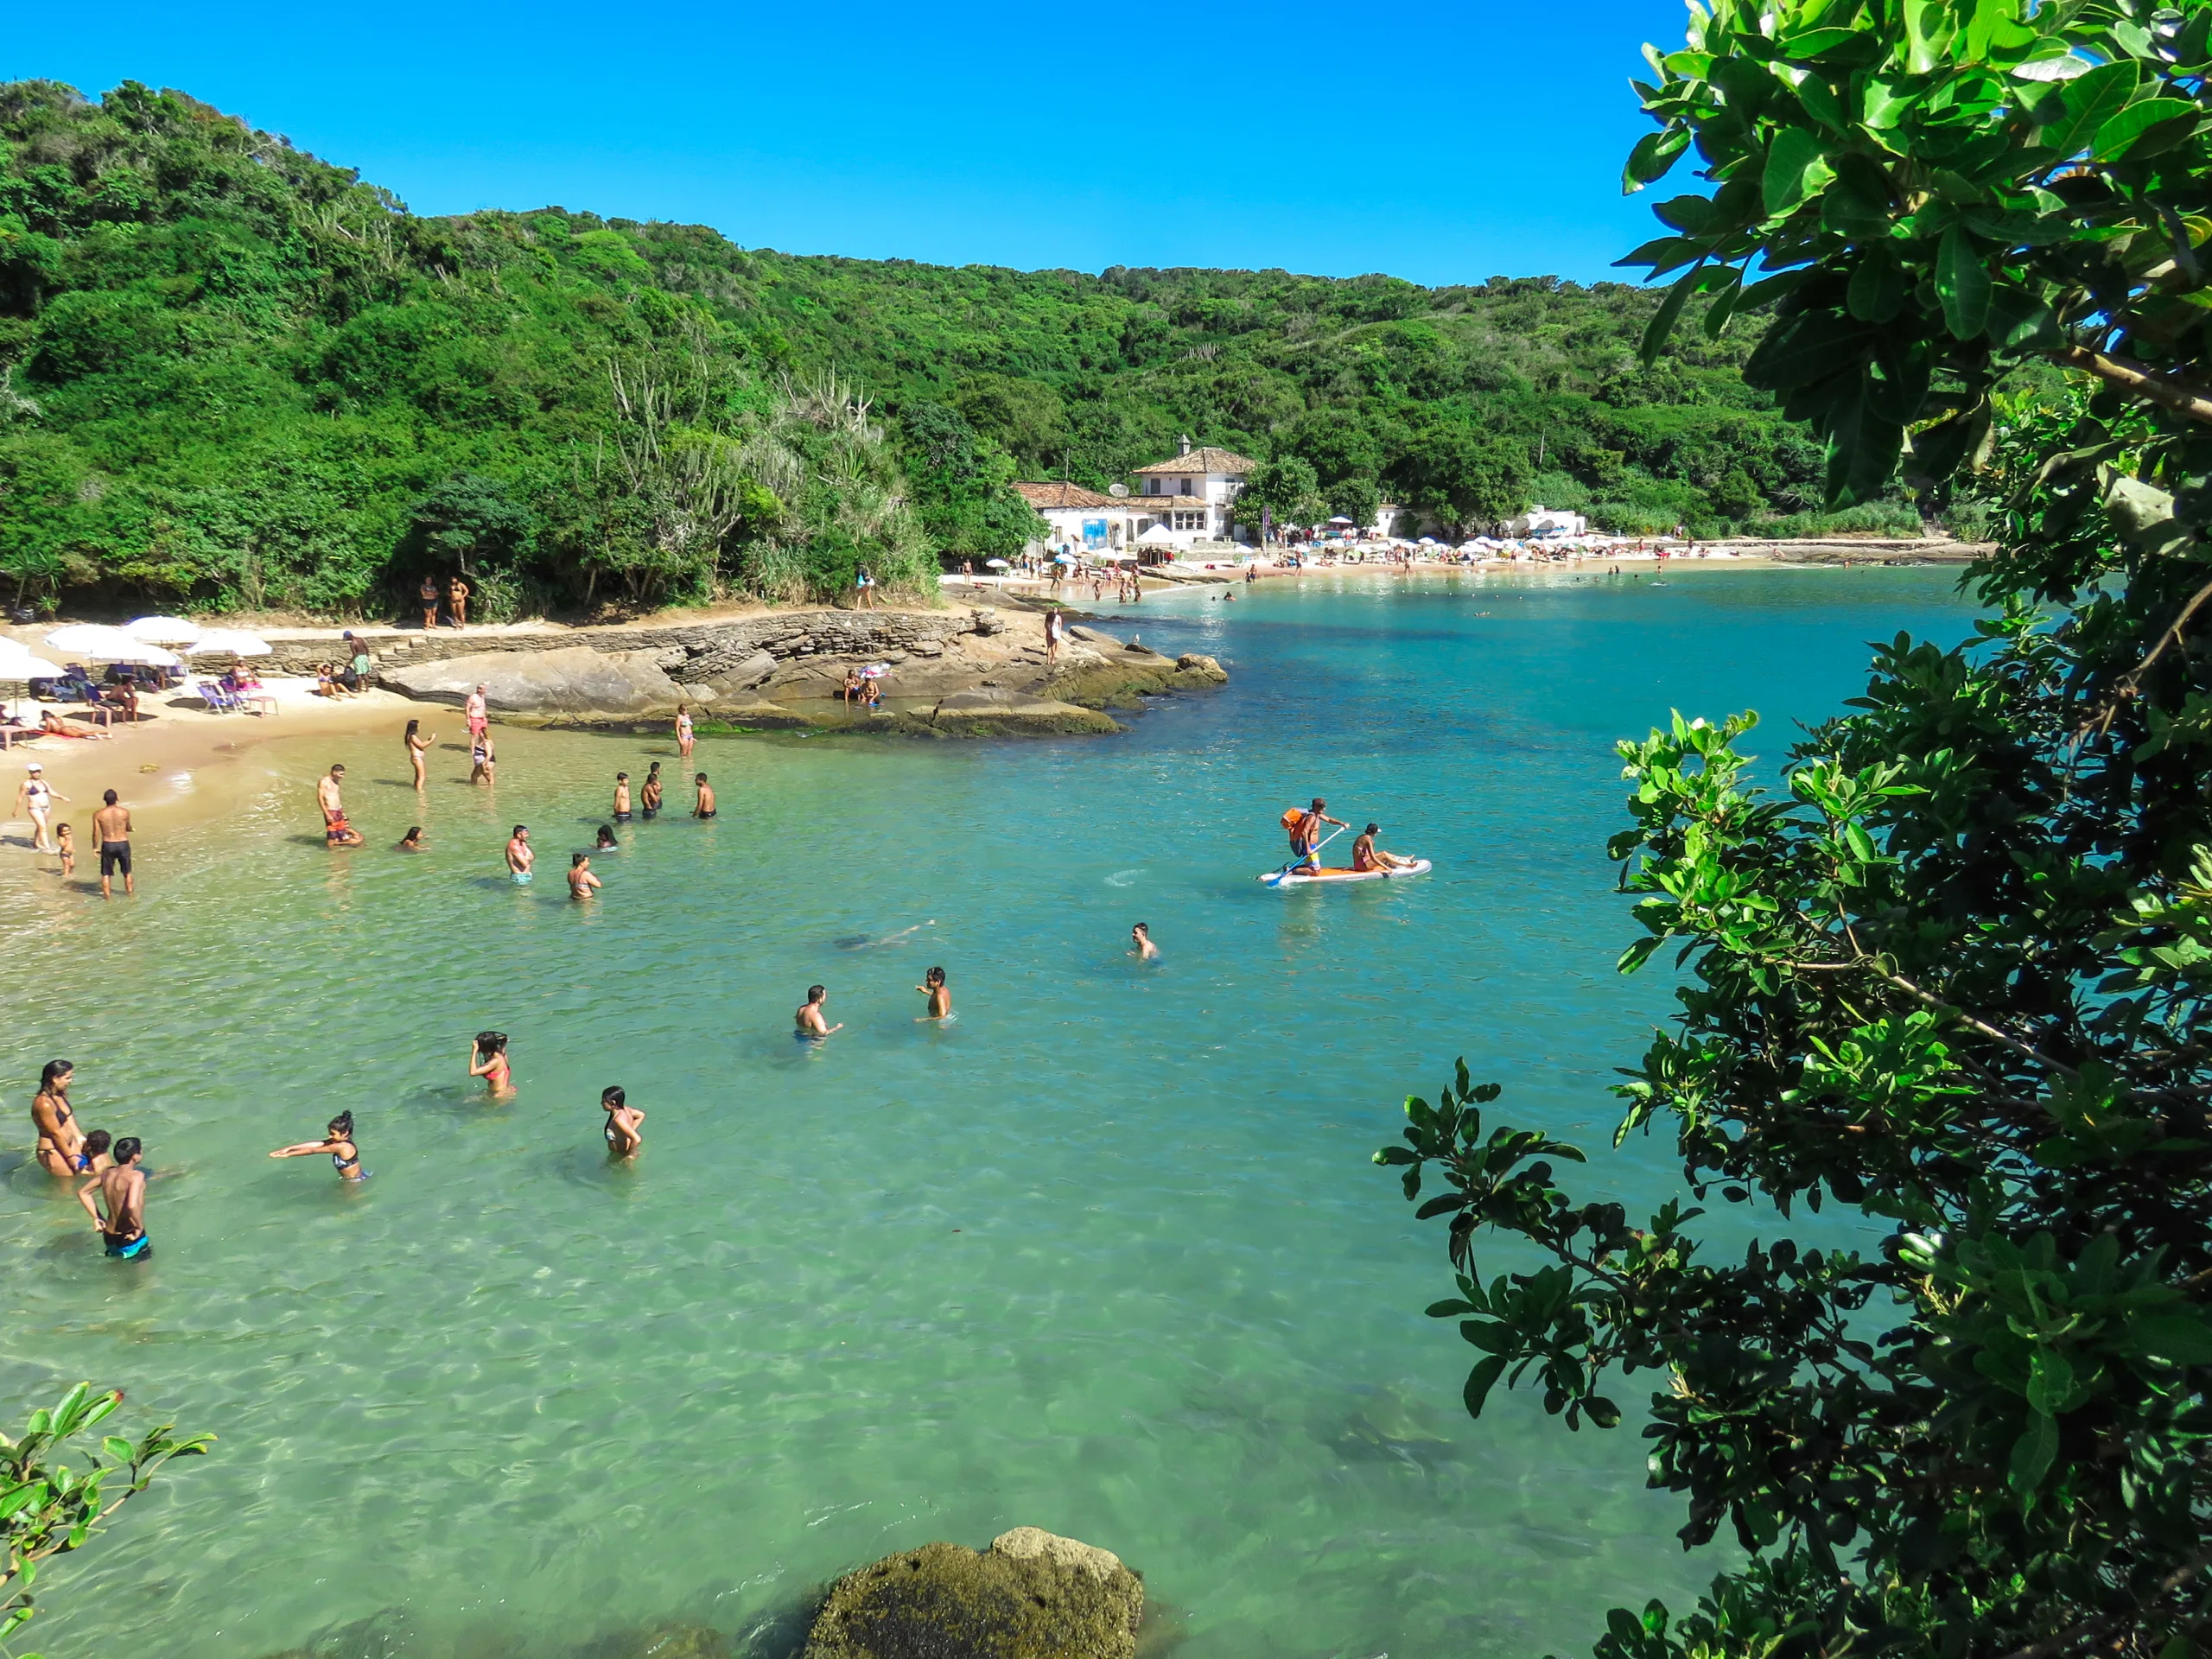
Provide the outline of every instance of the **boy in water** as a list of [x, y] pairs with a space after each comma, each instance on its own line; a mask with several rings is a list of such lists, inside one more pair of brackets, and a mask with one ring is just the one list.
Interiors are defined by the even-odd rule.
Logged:
[[663, 796], [660, 763], [657, 760], [651, 764], [648, 774], [641, 788], [639, 804], [645, 820], [650, 822], [657, 817], [661, 807]]
[[113, 1143], [113, 1164], [80, 1188], [77, 1197], [101, 1235], [107, 1256], [138, 1261], [150, 1255], [150, 1244], [144, 1224], [145, 1175], [140, 1166], [143, 1145], [138, 1137], [125, 1136]]
[[632, 814], [631, 791], [627, 772], [618, 772], [615, 781], [613, 807], [613, 817], [617, 823], [631, 821]]
[[826, 998], [826, 988], [819, 983], [809, 988], [805, 1003], [794, 1014], [797, 1033], [801, 1037], [820, 1039], [842, 1028], [842, 1021], [835, 1026], [826, 1024], [823, 1011]]
[[693, 817], [702, 820], [712, 819], [716, 814], [715, 795], [709, 784], [707, 775], [702, 772], [696, 774], [695, 783], [697, 792], [697, 800]]
[[572, 854], [572, 861], [568, 877], [572, 899], [582, 900], [588, 899], [594, 892], [603, 885], [589, 868], [590, 854], [579, 851]]
[[915, 988], [927, 996], [926, 1012], [919, 1020], [942, 1020], [950, 1018], [953, 1010], [944, 968], [934, 965], [926, 971], [924, 983]]
[[65, 878], [73, 874], [75, 861], [75, 853], [72, 827], [64, 822], [55, 827], [60, 865], [60, 873]]
[[603, 1133], [612, 1158], [624, 1160], [633, 1157], [642, 1146], [640, 1126], [645, 1115], [641, 1109], [628, 1108], [624, 1089], [612, 1085], [602, 1091], [601, 1105], [607, 1119]]

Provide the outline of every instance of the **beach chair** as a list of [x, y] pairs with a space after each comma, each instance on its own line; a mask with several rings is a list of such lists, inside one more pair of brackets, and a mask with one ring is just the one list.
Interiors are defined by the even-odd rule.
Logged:
[[228, 690], [218, 682], [201, 681], [197, 683], [196, 690], [212, 713], [226, 713], [243, 712], [243, 703], [237, 695]]

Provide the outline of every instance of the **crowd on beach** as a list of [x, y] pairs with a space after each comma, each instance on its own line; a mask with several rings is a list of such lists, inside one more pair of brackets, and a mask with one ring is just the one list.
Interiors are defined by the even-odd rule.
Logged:
[[[75, 1065], [58, 1058], [46, 1064], [31, 1109], [36, 1164], [56, 1179], [81, 1182], [75, 1192], [110, 1257], [137, 1262], [152, 1252], [146, 1222], [147, 1173], [142, 1138], [81, 1128], [69, 1097]], [[615, 774], [608, 822], [599, 826], [594, 851], [617, 849], [616, 823], [658, 818], [664, 809], [661, 763], [656, 760], [634, 792], [626, 770]], [[93, 820], [100, 844], [103, 894], [111, 897], [110, 877], [119, 874], [127, 896], [135, 894], [129, 810], [109, 789]], [[272, 1160], [327, 1155], [342, 1182], [368, 1179], [350, 1110], [329, 1120], [323, 1137], [273, 1149]], [[70, 826], [51, 823], [54, 802], [65, 799], [48, 786], [35, 761], [18, 792], [17, 810], [29, 812], [38, 850], [60, 855], [64, 874], [74, 868]], [[626, 1163], [642, 1149], [645, 1113], [615, 1084], [601, 1092], [602, 1135], [611, 1160]], [[484, 1080], [488, 1101], [503, 1102], [515, 1095], [506, 1033], [485, 1030], [469, 1045], [468, 1077]], [[348, 819], [342, 793], [347, 768], [339, 761], [316, 782], [327, 849], [363, 847], [367, 838]], [[489, 783], [493, 760], [484, 685], [478, 685], [463, 707], [472, 743], [472, 782]], [[817, 1047], [845, 1027], [827, 1019], [828, 989], [817, 982], [793, 1014], [793, 1035], [801, 1044]], [[947, 970], [936, 964], [914, 989], [926, 999], [918, 1020], [946, 1024], [955, 1018]], [[508, 878], [519, 887], [532, 882], [536, 859], [527, 824], [517, 823], [502, 854]], [[417, 791], [427, 787], [426, 753], [436, 737], [410, 719], [402, 742]], [[591, 868], [592, 852], [577, 851], [566, 874], [571, 899], [589, 903], [603, 885]], [[706, 772], [694, 772], [692, 819], [713, 820], [719, 809]], [[690, 763], [696, 740], [689, 710], [678, 710], [674, 729], [682, 760]], [[1160, 956], [1145, 923], [1131, 928], [1129, 954], [1144, 962]], [[422, 826], [415, 824], [396, 844], [401, 853], [426, 851]]]

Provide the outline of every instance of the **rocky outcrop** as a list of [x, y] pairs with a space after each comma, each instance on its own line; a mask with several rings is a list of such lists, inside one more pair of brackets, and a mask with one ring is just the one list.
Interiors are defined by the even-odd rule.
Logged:
[[580, 645], [533, 653], [512, 652], [466, 656], [384, 671], [380, 683], [419, 700], [461, 705], [478, 683], [485, 686], [487, 708], [499, 714], [550, 722], [574, 716], [642, 716], [673, 713], [686, 690], [661, 667], [659, 652], [606, 652]]
[[1033, 1528], [1020, 1528], [1000, 1536], [985, 1553], [944, 1541], [890, 1557], [845, 1576], [833, 1586], [810, 1630], [802, 1659], [1134, 1659], [1145, 1598], [1141, 1580], [1109, 1552]]

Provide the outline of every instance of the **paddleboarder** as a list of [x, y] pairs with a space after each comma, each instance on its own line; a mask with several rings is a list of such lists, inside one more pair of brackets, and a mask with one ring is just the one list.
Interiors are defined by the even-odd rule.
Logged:
[[1326, 814], [1325, 799], [1314, 797], [1309, 810], [1297, 816], [1289, 827], [1294, 868], [1317, 871], [1320, 868], [1318, 855], [1321, 842], [1320, 829], [1323, 824], [1333, 824], [1339, 830], [1350, 827], [1347, 823]]

